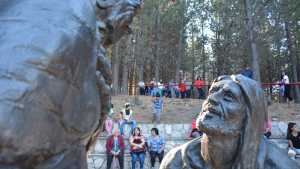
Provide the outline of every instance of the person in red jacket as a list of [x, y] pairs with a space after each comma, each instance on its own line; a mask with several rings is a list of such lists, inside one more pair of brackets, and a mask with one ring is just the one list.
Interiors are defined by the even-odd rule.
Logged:
[[203, 90], [204, 85], [204, 81], [202, 80], [198, 77], [196, 81], [194, 83], [195, 88], [198, 90], [198, 94], [199, 94], [198, 98], [201, 99], [205, 99], [205, 94]]
[[179, 85], [179, 90], [181, 94], [181, 98], [186, 98], [186, 91], [187, 93], [186, 85], [184, 81], [185, 80], [181, 80], [181, 83]]
[[120, 169], [124, 169], [124, 151], [125, 147], [123, 137], [119, 134], [119, 130], [117, 129], [116, 128], [113, 132], [113, 135], [109, 136], [106, 141], [106, 145], [107, 161], [107, 169], [110, 169], [112, 164], [113, 160], [118, 159], [119, 163]]

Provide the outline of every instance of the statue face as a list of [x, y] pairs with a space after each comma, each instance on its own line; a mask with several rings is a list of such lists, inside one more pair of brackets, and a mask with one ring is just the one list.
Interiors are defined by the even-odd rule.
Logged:
[[141, 0], [97, 0], [98, 8], [99, 9], [98, 13], [98, 17], [100, 17], [100, 20], [104, 21], [108, 30], [109, 36], [106, 40], [110, 41], [105, 43], [113, 43], [115, 42], [125, 34], [130, 32], [131, 30], [129, 26], [131, 24], [132, 20], [138, 9], [141, 5]]
[[220, 135], [231, 136], [235, 136], [239, 135], [243, 126], [243, 122], [246, 116], [246, 111], [247, 107], [241, 90], [238, 84], [231, 80], [223, 80], [213, 83], [210, 89], [208, 98], [203, 104], [202, 111], [198, 117], [197, 122], [199, 129], [205, 133], [209, 136]]

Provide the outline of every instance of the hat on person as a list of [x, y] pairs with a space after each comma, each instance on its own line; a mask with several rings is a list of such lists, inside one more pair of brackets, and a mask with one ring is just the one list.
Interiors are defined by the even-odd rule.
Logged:
[[125, 109], [129, 109], [130, 107], [130, 103], [125, 103]]

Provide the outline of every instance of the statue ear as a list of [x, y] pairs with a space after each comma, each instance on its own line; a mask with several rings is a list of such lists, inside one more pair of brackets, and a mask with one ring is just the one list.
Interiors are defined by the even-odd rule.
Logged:
[[116, 3], [117, 3], [118, 0], [96, 0], [97, 6], [100, 8], [107, 8], [112, 6]]

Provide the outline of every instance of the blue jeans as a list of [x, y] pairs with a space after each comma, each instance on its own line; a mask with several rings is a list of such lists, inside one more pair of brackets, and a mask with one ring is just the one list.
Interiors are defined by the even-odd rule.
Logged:
[[136, 153], [132, 152], [131, 154], [131, 158], [132, 168], [130, 169], [135, 169], [135, 167], [137, 160], [139, 160], [140, 168], [141, 169], [145, 168], [144, 167], [145, 153], [143, 152]]

